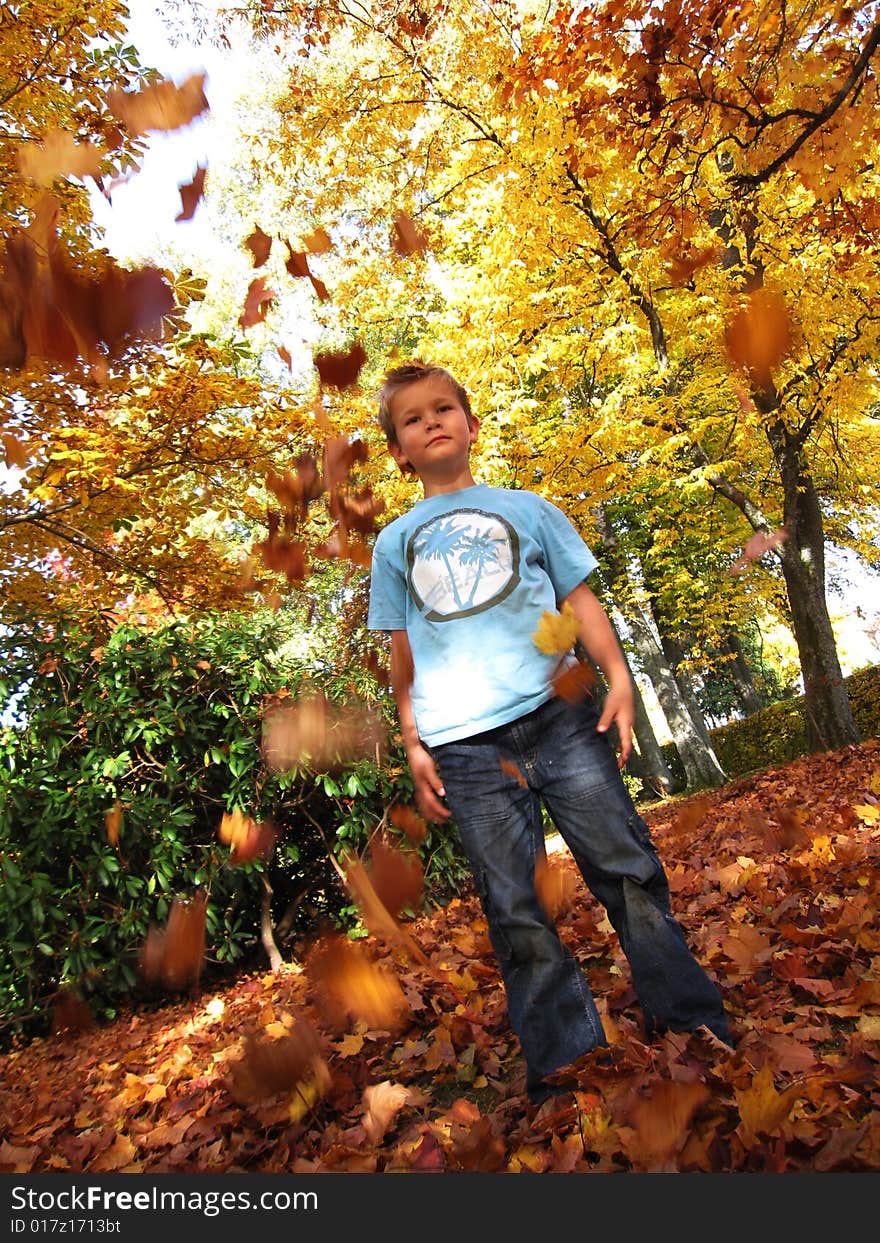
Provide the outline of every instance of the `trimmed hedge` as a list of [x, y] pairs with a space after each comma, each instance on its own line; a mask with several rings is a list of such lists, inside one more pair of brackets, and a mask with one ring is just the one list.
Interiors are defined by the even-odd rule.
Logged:
[[[747, 717], [710, 730], [710, 735], [717, 757], [729, 779], [733, 779], [772, 765], [788, 763], [809, 752], [803, 695], [771, 705]], [[878, 736], [880, 732], [880, 666], [870, 666], [847, 677], [845, 681], [857, 729], [862, 739]], [[661, 748], [672, 772], [684, 781], [685, 777], [674, 743], [669, 742]]]

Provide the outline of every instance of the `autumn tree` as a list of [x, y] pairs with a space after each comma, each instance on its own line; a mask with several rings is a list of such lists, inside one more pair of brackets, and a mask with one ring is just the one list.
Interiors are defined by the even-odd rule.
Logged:
[[[292, 201], [304, 193], [316, 222], [347, 221], [349, 272], [338, 288], [352, 335], [360, 324], [386, 325], [389, 347], [396, 336], [388, 317], [396, 282], [404, 283], [417, 343], [455, 366], [490, 417], [484, 424], [491, 447], [504, 454], [512, 441], [530, 434], [535, 407], [547, 397], [590, 388], [590, 407], [566, 412], [566, 434], [548, 443], [540, 477], [558, 486], [591, 446], [597, 463], [589, 478], [592, 504], [625, 491], [638, 463], [652, 459], [671, 476], [733, 506], [746, 534], [785, 532], [774, 548], [799, 649], [815, 745], [835, 746], [855, 736], [825, 602], [824, 555], [827, 523], [835, 539], [865, 553], [877, 520], [866, 504], [875, 470], [877, 317], [871, 297], [877, 211], [874, 5], [855, 10], [829, 5], [660, 5], [632, 3], [589, 6], [348, 4], [261, 7], [260, 20], [302, 52], [282, 106], [274, 150], [283, 161]], [[430, 253], [393, 267], [386, 244], [397, 211], [409, 214], [430, 242]]]

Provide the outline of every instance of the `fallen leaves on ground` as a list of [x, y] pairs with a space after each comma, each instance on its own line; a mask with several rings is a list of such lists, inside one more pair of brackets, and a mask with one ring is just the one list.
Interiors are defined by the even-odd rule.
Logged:
[[560, 934], [584, 967], [605, 1024], [610, 1046], [569, 1068], [574, 1092], [536, 1110], [527, 1103], [520, 1049], [508, 1026], [504, 997], [479, 903], [470, 893], [407, 925], [429, 964], [418, 962], [393, 940], [324, 937], [304, 963], [241, 977], [221, 994], [202, 993], [149, 1013], [125, 1012], [112, 1024], [81, 1031], [77, 1006], [63, 998], [57, 1033], [0, 1056], [0, 1172], [300, 1173], [329, 1172], [862, 1172], [880, 1169], [880, 920], [877, 915], [880, 826], [868, 812], [880, 799], [880, 742], [876, 739], [742, 778], [717, 791], [656, 804], [645, 813], [669, 876], [674, 910], [697, 956], [718, 982], [733, 1022], [734, 1051], [706, 1032], [665, 1034], [646, 1044], [626, 962], [602, 909], [593, 901], [564, 850], [553, 851], [549, 867], [565, 871], [574, 899], [557, 917]]

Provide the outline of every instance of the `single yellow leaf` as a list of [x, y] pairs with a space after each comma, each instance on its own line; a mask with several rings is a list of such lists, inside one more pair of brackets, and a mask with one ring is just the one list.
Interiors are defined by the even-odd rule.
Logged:
[[537, 629], [532, 636], [533, 641], [539, 650], [549, 655], [566, 653], [571, 650], [579, 633], [579, 622], [570, 604], [565, 602], [560, 613], [544, 611]]

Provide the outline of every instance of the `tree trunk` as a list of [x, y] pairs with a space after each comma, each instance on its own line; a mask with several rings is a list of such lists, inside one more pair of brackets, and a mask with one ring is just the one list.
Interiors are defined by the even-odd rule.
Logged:
[[261, 873], [260, 877], [263, 889], [261, 904], [261, 940], [270, 962], [270, 966], [273, 973], [279, 971], [283, 965], [284, 961], [274, 939], [271, 912], [271, 902], [273, 891], [265, 873]]
[[745, 657], [736, 632], [730, 628], [722, 634], [722, 651], [733, 657], [725, 666], [730, 676], [743, 711], [746, 716], [761, 710], [764, 705], [755, 686], [751, 670]]
[[[726, 776], [712, 748], [699, 736], [676, 681], [650, 624], [637, 604], [625, 598], [623, 591], [615, 600], [628, 628], [642, 667], [652, 683], [673, 737], [690, 788], [718, 787], [726, 782]], [[601, 537], [609, 586], [613, 589], [618, 582], [626, 583], [627, 577], [614, 530], [606, 508], [603, 504], [594, 513], [597, 529]], [[662, 772], [654, 774], [658, 780], [662, 780]]]
[[712, 749], [712, 743], [704, 715], [700, 707], [691, 676], [683, 666], [685, 655], [683, 646], [679, 639], [666, 632], [664, 616], [660, 610], [652, 608], [651, 612], [665, 658], [674, 676], [683, 700], [692, 719], [695, 730], [707, 748]]
[[671, 669], [647, 619], [638, 607], [632, 606], [624, 615], [643, 668], [653, 685], [667, 721], [687, 777], [688, 788], [718, 787], [724, 784], [727, 778], [711, 746], [707, 746], [699, 734]]
[[779, 421], [767, 430], [783, 481], [785, 541], [781, 549], [781, 566], [786, 586], [803, 678], [808, 742], [812, 751], [834, 749], [858, 742], [859, 738], [842, 674], [826, 599], [823, 521], [817, 493], [812, 478], [805, 469], [797, 438]]
[[635, 773], [646, 785], [657, 793], [666, 795], [678, 792], [681, 787], [680, 781], [674, 777], [668, 765], [658, 742], [638, 685], [633, 678], [635, 713], [634, 733], [637, 741], [641, 771]]

